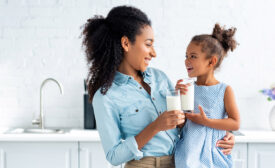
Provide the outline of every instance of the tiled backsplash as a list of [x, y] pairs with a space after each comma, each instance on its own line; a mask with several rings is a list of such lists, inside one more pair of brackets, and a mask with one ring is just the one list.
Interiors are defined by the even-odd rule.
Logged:
[[64, 90], [64, 95], [60, 95], [57, 86], [53, 83], [48, 82], [44, 89], [44, 107], [46, 122], [46, 127], [83, 127], [83, 80], [88, 72], [83, 51], [81, 47], [80, 28], [88, 18], [96, 14], [101, 14], [105, 16], [112, 7], [123, 4], [133, 5], [140, 8], [148, 14], [152, 21], [156, 40], [155, 46], [158, 57], [152, 61], [151, 66], [161, 69], [175, 82], [179, 78], [186, 76], [186, 72], [184, 67], [185, 49], [192, 36], [196, 34], [210, 33], [216, 22], [230, 26], [237, 26], [236, 40], [240, 43], [237, 49], [226, 58], [217, 74], [218, 79], [231, 85], [235, 92], [241, 113], [242, 120], [241, 128], [252, 128], [269, 129], [268, 114], [274, 102], [267, 102], [264, 96], [259, 94], [258, 90], [268, 86], [274, 81], [275, 63], [274, 41], [275, 33], [274, 11], [275, 1], [271, 0], [263, 1], [259, 0], [249, 1], [228, 0], [224, 1], [217, 0], [207, 1], [198, 0], [188, 1], [177, 0], [173, 1], [164, 0], [48, 0], [0, 0], [0, 127], [12, 127], [31, 126], [31, 120], [39, 115], [39, 87], [44, 78], [53, 77], [63, 84]]

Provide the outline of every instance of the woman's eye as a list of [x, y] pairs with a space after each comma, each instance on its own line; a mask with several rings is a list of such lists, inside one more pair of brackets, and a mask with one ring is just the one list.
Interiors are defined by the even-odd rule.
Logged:
[[187, 59], [188, 57], [186, 54], [185, 58]]
[[153, 45], [151, 44], [145, 44], [149, 47], [151, 47]]
[[192, 55], [191, 58], [196, 58], [196, 56]]

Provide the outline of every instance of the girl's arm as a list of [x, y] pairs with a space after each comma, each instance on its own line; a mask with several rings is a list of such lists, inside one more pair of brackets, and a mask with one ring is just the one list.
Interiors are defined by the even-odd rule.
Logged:
[[205, 125], [205, 126], [217, 129], [230, 131], [234, 130], [238, 130], [240, 125], [240, 120], [239, 113], [235, 100], [233, 91], [231, 87], [229, 85], [226, 89], [225, 93], [224, 98], [225, 109], [228, 115], [228, 118], [222, 119], [213, 119], [207, 118], [207, 117], [204, 112], [202, 107], [200, 105], [199, 107], [200, 113], [186, 113], [186, 118], [198, 124]]

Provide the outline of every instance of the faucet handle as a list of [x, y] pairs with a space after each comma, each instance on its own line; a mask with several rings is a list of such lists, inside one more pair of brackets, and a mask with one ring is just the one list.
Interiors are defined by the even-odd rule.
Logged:
[[32, 121], [32, 125], [40, 125], [41, 122], [39, 118], [37, 119], [33, 119]]

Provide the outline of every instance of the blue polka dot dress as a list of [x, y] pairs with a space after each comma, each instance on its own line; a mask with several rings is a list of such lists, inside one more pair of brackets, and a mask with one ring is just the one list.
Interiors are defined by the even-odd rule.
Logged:
[[[182, 129], [181, 138], [176, 145], [175, 154], [175, 160], [176, 168], [225, 168], [232, 167], [232, 159], [231, 155], [225, 155], [221, 152], [221, 148], [217, 147], [216, 146], [217, 141], [221, 139], [226, 135], [226, 131], [222, 130], [218, 130], [194, 123], [188, 119], [185, 125]], [[199, 114], [198, 104], [202, 106], [207, 117], [214, 119], [222, 119], [227, 116], [224, 105], [224, 95], [227, 85], [223, 83], [220, 83], [215, 85], [209, 86], [199, 86], [195, 84], [195, 105], [194, 112]]]

